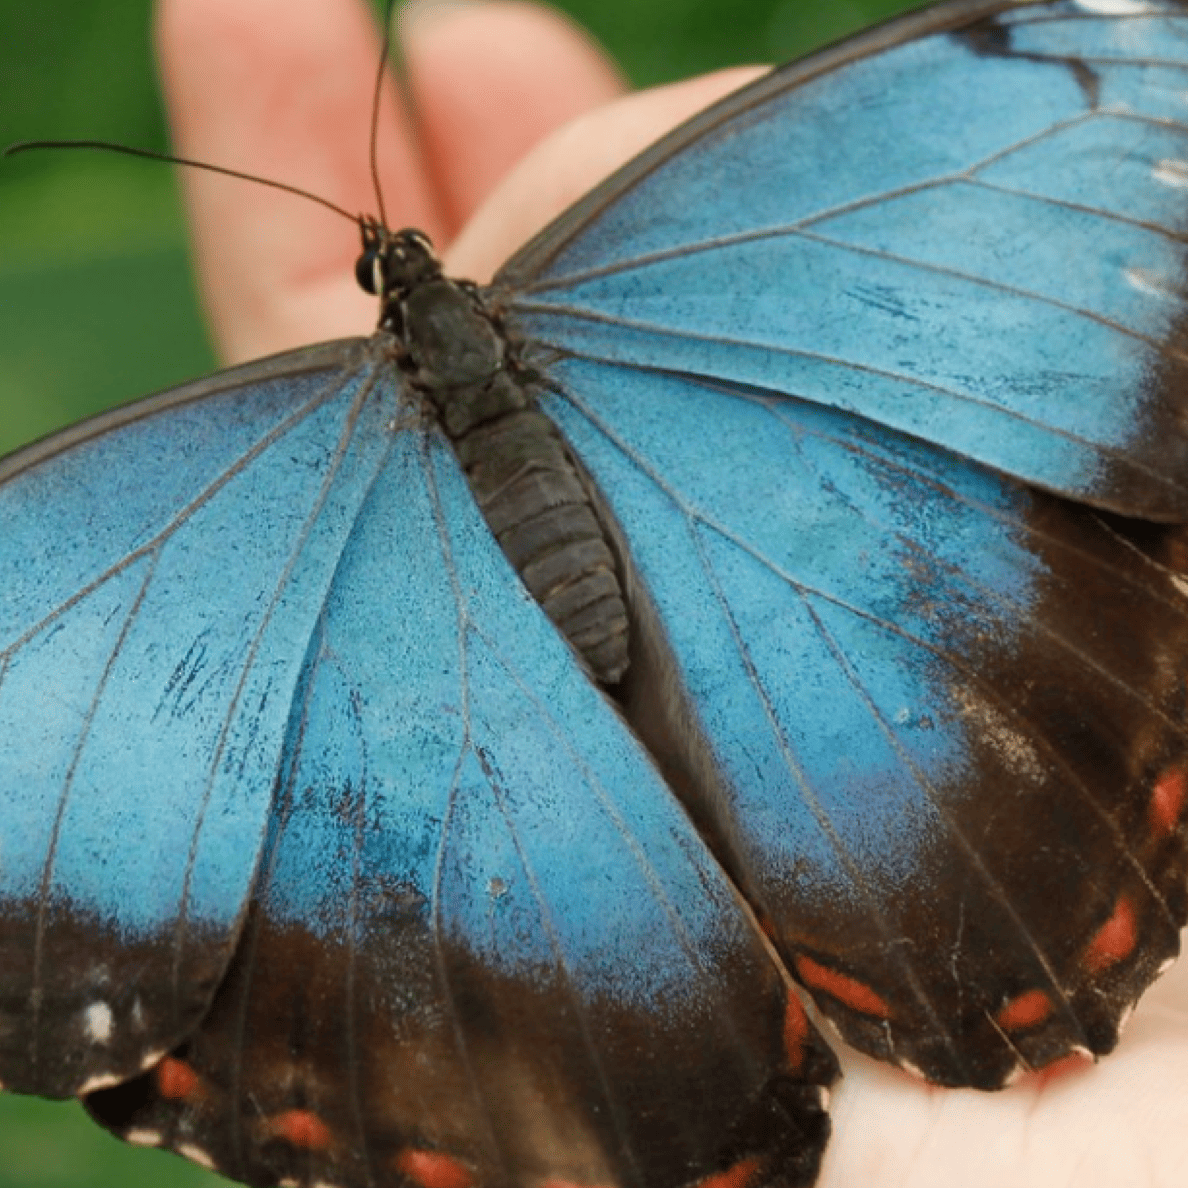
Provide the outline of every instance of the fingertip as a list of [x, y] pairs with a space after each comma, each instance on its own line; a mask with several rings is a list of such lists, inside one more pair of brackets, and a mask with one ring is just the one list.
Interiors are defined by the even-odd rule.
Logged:
[[446, 260], [449, 272], [485, 283], [515, 250], [585, 193], [670, 130], [719, 99], [766, 72], [766, 68], [739, 67], [623, 97], [565, 125], [539, 144], [499, 185], [452, 244]]
[[481, 3], [452, 0], [420, 0], [400, 10], [399, 28], [425, 161], [452, 232], [456, 232], [507, 173], [535, 145], [559, 127], [623, 94], [627, 85], [607, 56], [587, 33], [554, 9], [521, 0], [487, 0]]
[[[160, 0], [155, 21], [159, 66], [177, 153], [302, 187], [353, 211], [375, 210], [367, 141], [381, 44], [369, 9], [355, 0]], [[357, 229], [315, 205], [264, 188], [191, 170], [183, 173], [196, 266], [214, 336], [224, 358], [233, 361], [335, 335], [369, 331], [375, 305], [350, 284], [351, 264], [358, 249]], [[390, 83], [379, 107], [384, 193], [394, 219], [438, 231], [440, 220]]]

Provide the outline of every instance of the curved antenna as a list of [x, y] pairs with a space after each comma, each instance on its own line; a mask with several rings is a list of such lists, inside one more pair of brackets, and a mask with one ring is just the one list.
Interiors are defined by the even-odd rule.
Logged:
[[378, 169], [378, 133], [379, 111], [382, 86], [392, 46], [392, 25], [396, 0], [387, 0], [385, 5], [382, 42], [374, 85], [370, 127], [369, 160], [380, 225], [386, 228], [388, 224]]
[[329, 200], [296, 186], [241, 171], [196, 160], [100, 140], [39, 140], [18, 142], [8, 145], [3, 151], [3, 157], [13, 156], [26, 151], [58, 149], [78, 149], [102, 151], [143, 158], [207, 171], [273, 188], [317, 203], [358, 225], [361, 217], [350, 212]]

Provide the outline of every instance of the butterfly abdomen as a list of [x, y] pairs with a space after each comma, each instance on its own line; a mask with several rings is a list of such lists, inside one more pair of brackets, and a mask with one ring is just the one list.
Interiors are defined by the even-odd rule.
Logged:
[[480, 508], [504, 551], [534, 597], [582, 657], [602, 684], [618, 683], [627, 667], [627, 619], [617, 567], [583, 482], [559, 434], [547, 417], [535, 409], [522, 409], [481, 424], [454, 443]]
[[384, 320], [403, 337], [410, 380], [433, 407], [456, 452], [484, 517], [529, 591], [603, 686], [618, 684], [628, 665], [627, 615], [617, 562], [593, 502], [590, 486], [554, 424], [534, 407], [528, 374], [517, 367], [505, 341], [474, 290], [439, 275], [426, 276], [428, 247], [419, 235], [400, 246], [413, 283], [400, 285], [384, 306], [396, 308]]

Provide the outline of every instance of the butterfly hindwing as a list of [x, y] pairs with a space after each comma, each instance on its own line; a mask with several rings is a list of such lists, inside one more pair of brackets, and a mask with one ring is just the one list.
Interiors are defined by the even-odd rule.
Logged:
[[742, 1166], [810, 1184], [828, 1128], [820, 1096], [835, 1070], [749, 916], [647, 757], [518, 582], [486, 529], [444, 441], [411, 429], [401, 433], [354, 526], [310, 646], [287, 738], [277, 801], [243, 939], [211, 1013], [167, 1062], [141, 1080], [91, 1097], [95, 1115], [132, 1140], [172, 1147], [249, 1183], [544, 1183], [678, 1185]]
[[[1175, 578], [1086, 510], [1034, 493], [933, 448], [836, 412], [684, 379], [574, 360], [553, 372], [566, 394], [547, 405], [585, 461], [620, 521], [634, 525], [629, 544], [673, 657], [638, 670], [641, 692], [628, 691], [628, 715], [649, 741], [687, 714], [704, 734], [719, 780], [671, 778], [786, 956], [852, 1043], [946, 1083], [995, 1087], [1021, 1064], [1039, 1067], [1077, 1047], [1099, 1052], [1112, 1048], [1120, 1018], [1176, 949], [1184, 919], [1187, 611]], [[657, 704], [672, 687], [686, 690], [688, 701], [652, 731]]]

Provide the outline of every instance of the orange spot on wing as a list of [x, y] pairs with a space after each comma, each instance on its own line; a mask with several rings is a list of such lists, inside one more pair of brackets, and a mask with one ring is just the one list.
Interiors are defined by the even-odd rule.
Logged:
[[423, 1188], [470, 1188], [476, 1182], [473, 1172], [461, 1162], [440, 1152], [409, 1149], [400, 1153], [395, 1160], [395, 1168]]
[[999, 1027], [1008, 1032], [1034, 1027], [1050, 1018], [1054, 1009], [1052, 1001], [1048, 994], [1039, 990], [1031, 990], [1020, 994], [1006, 1003], [995, 1016], [995, 1020]]
[[890, 1018], [891, 1009], [885, 1000], [870, 986], [836, 970], [830, 968], [805, 955], [798, 955], [794, 961], [796, 970], [802, 980], [809, 988], [821, 991], [853, 1010], [882, 1019]]
[[1138, 938], [1138, 929], [1135, 909], [1128, 896], [1122, 895], [1118, 899], [1110, 917], [1097, 932], [1087, 947], [1083, 956], [1083, 965], [1090, 972], [1097, 973], [1126, 958], [1134, 951]]
[[746, 1188], [751, 1183], [761, 1167], [761, 1162], [757, 1157], [743, 1160], [726, 1170], [712, 1175], [699, 1182], [698, 1188]]
[[1188, 797], [1188, 774], [1181, 768], [1171, 768], [1157, 780], [1153, 789], [1149, 809], [1149, 818], [1152, 831], [1158, 836], [1168, 836], [1177, 829]]
[[803, 1064], [805, 1044], [809, 1034], [810, 1026], [805, 1010], [794, 994], [789, 993], [786, 1007], [783, 1034], [784, 1048], [789, 1061], [791, 1071], [796, 1071]]
[[321, 1150], [327, 1148], [331, 1141], [331, 1131], [318, 1115], [308, 1110], [292, 1109], [279, 1114], [269, 1120], [269, 1127], [274, 1135], [287, 1141], [295, 1147], [308, 1150]]
[[199, 1078], [192, 1066], [185, 1062], [172, 1057], [166, 1057], [156, 1066], [154, 1074], [158, 1093], [164, 1100], [181, 1100], [191, 1097], [197, 1092], [199, 1085]]

